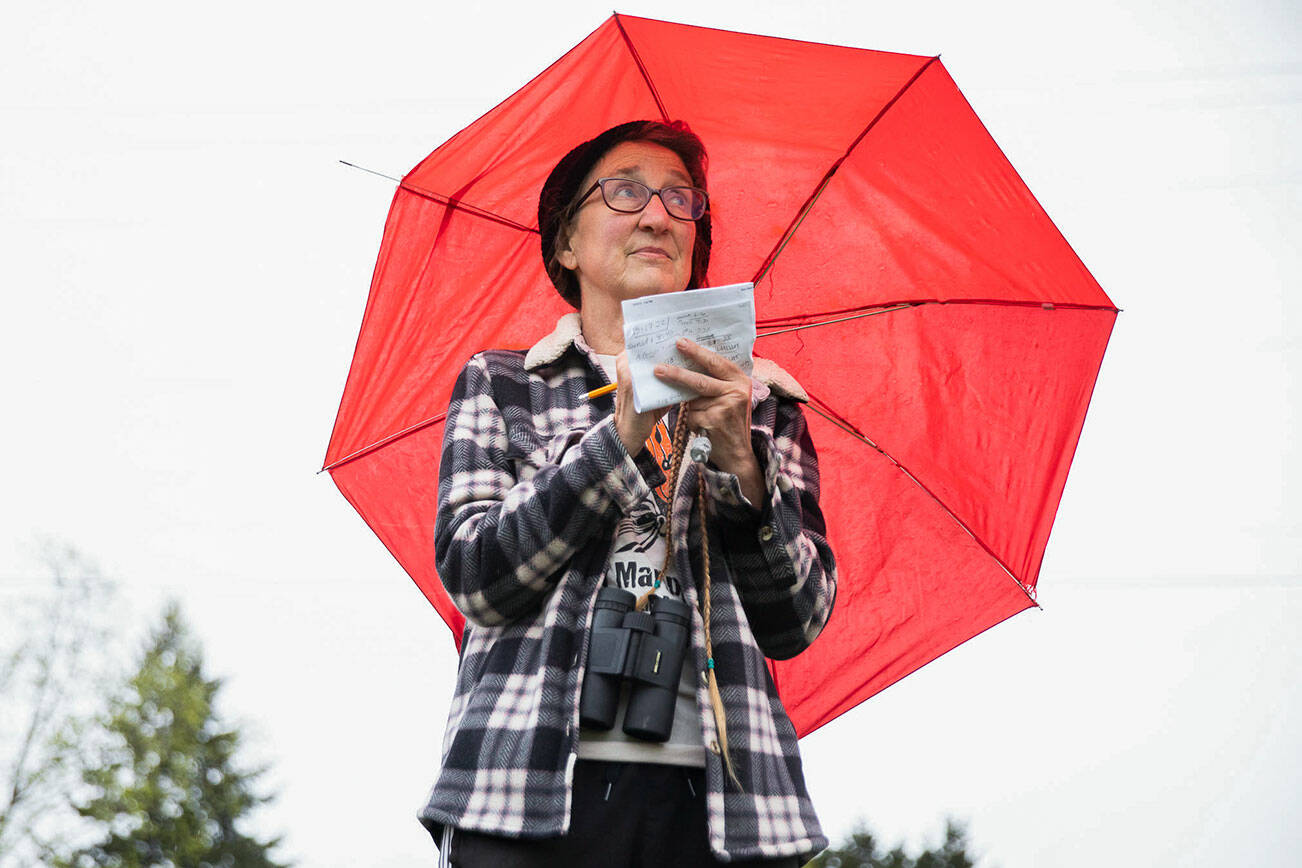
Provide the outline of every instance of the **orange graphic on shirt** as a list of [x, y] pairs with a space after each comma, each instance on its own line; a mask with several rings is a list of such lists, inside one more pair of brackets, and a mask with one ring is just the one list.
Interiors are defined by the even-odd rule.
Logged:
[[670, 484], [667, 478], [671, 467], [673, 445], [671, 436], [662, 417], [657, 423], [646, 443], [648, 449], [659, 464], [666, 476], [666, 482], [654, 489], [654, 494], [661, 505], [667, 507], [671, 494], [669, 488]]

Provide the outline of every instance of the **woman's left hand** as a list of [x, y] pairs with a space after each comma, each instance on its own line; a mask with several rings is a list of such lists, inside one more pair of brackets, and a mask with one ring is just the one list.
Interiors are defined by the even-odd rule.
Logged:
[[763, 478], [751, 443], [751, 378], [732, 362], [720, 355], [685, 338], [680, 338], [675, 345], [681, 353], [702, 367], [706, 373], [700, 373], [672, 365], [657, 365], [654, 370], [657, 377], [667, 382], [679, 385], [698, 393], [698, 397], [686, 403], [686, 420], [690, 430], [706, 432], [711, 442], [711, 460], [719, 469], [737, 475], [744, 496], [757, 508], [763, 508]]

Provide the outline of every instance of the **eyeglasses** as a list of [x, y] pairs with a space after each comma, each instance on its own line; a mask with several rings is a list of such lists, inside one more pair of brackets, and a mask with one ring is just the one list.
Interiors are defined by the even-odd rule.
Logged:
[[689, 186], [669, 186], [657, 190], [632, 179], [610, 177], [598, 179], [574, 205], [571, 215], [600, 187], [604, 203], [612, 210], [623, 213], [636, 213], [645, 209], [654, 195], [659, 195], [667, 213], [676, 219], [687, 221], [698, 221], [706, 212], [708, 205], [708, 194], [703, 190]]

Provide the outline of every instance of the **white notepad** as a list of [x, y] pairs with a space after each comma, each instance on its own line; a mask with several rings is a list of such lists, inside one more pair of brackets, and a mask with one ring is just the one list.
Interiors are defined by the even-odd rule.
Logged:
[[688, 361], [675, 347], [676, 339], [685, 337], [728, 358], [749, 375], [753, 365], [752, 353], [756, 333], [753, 283], [744, 283], [643, 297], [622, 302], [625, 344], [633, 384], [635, 409], [639, 412], [671, 405], [697, 397], [693, 391], [663, 382], [653, 375], [655, 364], [671, 364], [699, 371], [700, 367]]

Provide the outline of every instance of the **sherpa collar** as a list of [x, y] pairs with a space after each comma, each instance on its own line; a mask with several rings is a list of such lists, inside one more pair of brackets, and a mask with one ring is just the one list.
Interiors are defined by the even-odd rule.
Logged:
[[[580, 315], [575, 311], [561, 316], [552, 332], [534, 345], [527, 353], [524, 364], [525, 370], [531, 371], [557, 361], [573, 346], [586, 353], [590, 351], [582, 339]], [[791, 375], [770, 359], [755, 357], [752, 372], [752, 378], [782, 396], [801, 402], [809, 402], [808, 394]]]

